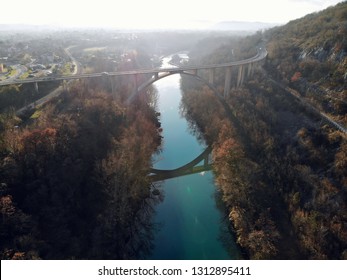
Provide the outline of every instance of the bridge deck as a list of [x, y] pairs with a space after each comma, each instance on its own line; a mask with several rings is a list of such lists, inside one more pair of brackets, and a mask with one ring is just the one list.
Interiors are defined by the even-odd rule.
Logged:
[[112, 72], [108, 72], [88, 74], [79, 74], [67, 76], [44, 77], [40, 78], [22, 79], [15, 79], [10, 81], [6, 81], [0, 82], [0, 86], [15, 84], [34, 83], [51, 81], [68, 80], [88, 78], [99, 77], [106, 76], [104, 77], [113, 76], [135, 75], [142, 74], [152, 74], [179, 72], [191, 71], [203, 69], [210, 69], [230, 67], [234, 66], [238, 66], [257, 62], [263, 60], [267, 55], [267, 51], [264, 49], [259, 49], [257, 55], [253, 57], [239, 61], [232, 62], [221, 64], [214, 64], [210, 65], [178, 67], [166, 68], [143, 69], [137, 70], [128, 71]]

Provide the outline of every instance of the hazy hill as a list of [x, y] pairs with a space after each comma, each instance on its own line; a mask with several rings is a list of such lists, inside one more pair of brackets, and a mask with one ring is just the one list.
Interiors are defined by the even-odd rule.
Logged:
[[267, 29], [275, 26], [279, 24], [260, 22], [256, 22], [236, 21], [224, 21], [216, 24], [210, 27], [210, 29], [214, 30], [231, 31], [256, 31], [264, 29]]

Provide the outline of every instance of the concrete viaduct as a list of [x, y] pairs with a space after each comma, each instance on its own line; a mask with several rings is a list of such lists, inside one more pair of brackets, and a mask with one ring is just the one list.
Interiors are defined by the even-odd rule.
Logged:
[[[211, 87], [214, 87], [215, 74], [215, 70], [219, 68], [225, 69], [224, 97], [229, 96], [231, 88], [232, 69], [238, 69], [237, 73], [236, 87], [241, 86], [246, 78], [252, 75], [255, 68], [260, 66], [267, 56], [267, 52], [265, 48], [259, 48], [257, 54], [253, 57], [239, 61], [220, 64], [216, 64], [201, 66], [187, 66], [167, 68], [158, 68], [142, 70], [125, 71], [115, 72], [108, 72], [88, 74], [79, 74], [68, 76], [35, 78], [29, 79], [16, 79], [8, 81], [0, 82], [0, 86], [15, 84], [23, 84], [30, 83], [34, 84], [34, 88], [38, 91], [40, 82], [57, 81], [62, 81], [63, 87], [67, 86], [67, 81], [81, 79], [85, 79], [97, 77], [105, 77], [109, 78], [112, 84], [112, 90], [114, 87], [114, 79], [111, 77], [128, 76], [134, 76], [134, 93], [129, 97], [129, 101], [139, 92], [140, 92], [153, 83], [158, 80], [177, 73], [182, 74], [192, 75], [205, 82]], [[151, 78], [139, 85], [137, 77], [144, 74], [151, 75]], [[208, 75], [208, 80], [204, 79], [200, 74], [201, 70], [207, 71]]]

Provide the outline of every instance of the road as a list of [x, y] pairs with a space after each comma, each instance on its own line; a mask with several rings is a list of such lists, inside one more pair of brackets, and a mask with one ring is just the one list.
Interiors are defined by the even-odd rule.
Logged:
[[315, 112], [315, 113], [319, 115], [328, 122], [344, 133], [347, 134], [347, 128], [346, 128], [337, 122], [335, 121], [326, 114], [322, 112], [309, 103], [303, 98], [300, 95], [300, 93], [293, 89], [288, 87], [283, 88], [292, 95], [294, 96], [302, 102], [306, 106], [311, 110]]
[[347, 134], [347, 128], [343, 126], [339, 123], [335, 121], [330, 117], [316, 108], [305, 100], [305, 99], [301, 97], [300, 93], [293, 89], [289, 87], [285, 86], [269, 77], [270, 76], [265, 73], [270, 81], [274, 83], [293, 96], [308, 108], [312, 111], [317, 114], [323, 119], [339, 130], [345, 134]]
[[75, 66], [74, 69], [73, 73], [70, 74], [73, 75], [78, 75], [82, 73], [82, 68], [79, 62], [74, 58], [70, 52], [70, 49], [76, 47], [74, 46], [69, 46], [69, 47], [64, 49], [65, 52]]

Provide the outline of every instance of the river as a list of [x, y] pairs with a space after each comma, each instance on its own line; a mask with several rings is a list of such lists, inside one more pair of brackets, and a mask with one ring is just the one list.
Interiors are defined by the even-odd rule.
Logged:
[[[241, 257], [234, 240], [228, 229], [228, 220], [222, 210], [217, 206], [217, 202], [221, 205], [217, 195], [212, 171], [189, 175], [166, 180], [160, 183], [160, 189], [164, 196], [163, 202], [156, 206], [154, 221], [158, 226], [153, 242], [154, 247], [148, 259], [174, 259], [178, 260], [203, 259], [211, 260], [222, 259], [237, 259]], [[187, 120], [181, 116], [179, 107], [181, 101], [180, 76], [176, 74], [160, 80], [154, 84], [158, 91], [158, 109], [161, 113], [161, 122], [163, 130], [163, 151], [154, 158], [154, 168], [161, 169], [173, 169], [189, 162], [201, 153], [206, 147], [204, 143], [200, 143], [189, 130]], [[164, 58], [163, 67], [170, 67], [167, 63], [170, 58]]]

